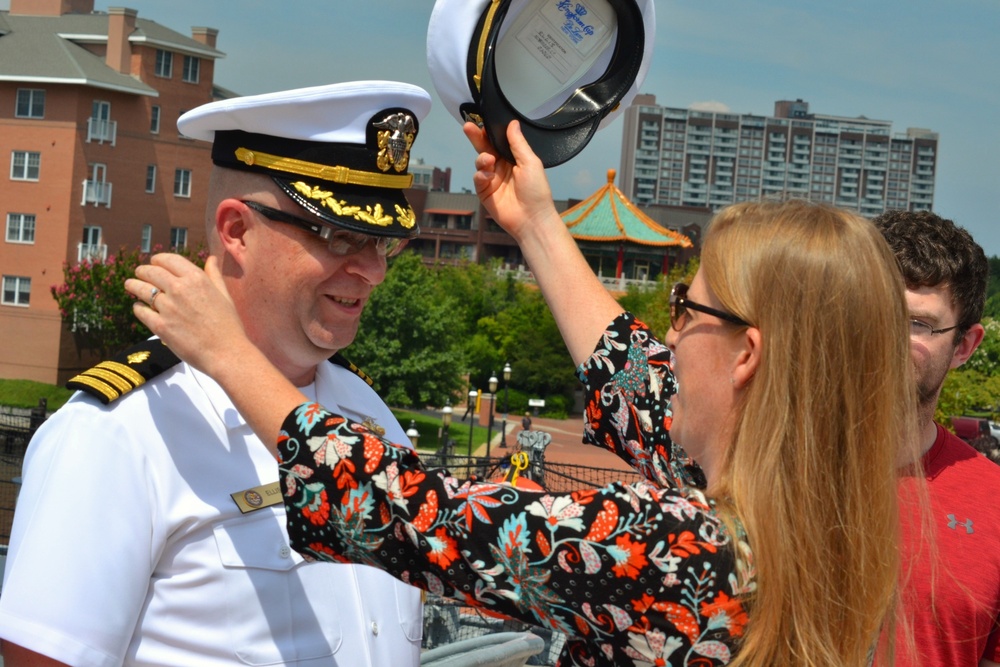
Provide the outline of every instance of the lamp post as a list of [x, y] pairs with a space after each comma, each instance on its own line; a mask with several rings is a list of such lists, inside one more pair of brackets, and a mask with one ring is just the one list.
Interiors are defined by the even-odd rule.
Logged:
[[474, 428], [474, 411], [476, 399], [478, 398], [478, 391], [470, 389], [468, 396], [468, 407], [467, 412], [469, 416], [469, 433], [468, 456], [471, 458], [472, 454], [473, 432]]
[[453, 413], [453, 409], [448, 400], [441, 412], [442, 420], [441, 439], [441, 443], [440, 447], [442, 463], [444, 463], [450, 454], [448, 450], [448, 433], [452, 418]]
[[488, 422], [488, 433], [486, 447], [486, 457], [490, 458], [490, 451], [492, 431], [494, 408], [495, 393], [498, 386], [498, 379], [494, 373], [489, 379], [488, 383], [490, 394], [490, 406]]
[[411, 443], [414, 450], [418, 449], [417, 448], [418, 442], [420, 435], [419, 431], [416, 428], [415, 420], [411, 420], [409, 427], [406, 431], [405, 434], [409, 439]]
[[504, 391], [505, 391], [502, 426], [502, 435], [500, 447], [507, 448], [506, 437], [506, 425], [508, 416], [509, 404], [509, 383], [512, 370], [508, 361], [503, 368]]

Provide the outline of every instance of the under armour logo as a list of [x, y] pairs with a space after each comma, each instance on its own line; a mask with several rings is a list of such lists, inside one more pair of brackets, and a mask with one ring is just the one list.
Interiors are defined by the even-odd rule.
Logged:
[[953, 530], [956, 530], [959, 525], [961, 525], [965, 527], [967, 534], [973, 534], [973, 522], [970, 518], [963, 522], [958, 521], [954, 514], [948, 514], [949, 521], [948, 523], [948, 527]]

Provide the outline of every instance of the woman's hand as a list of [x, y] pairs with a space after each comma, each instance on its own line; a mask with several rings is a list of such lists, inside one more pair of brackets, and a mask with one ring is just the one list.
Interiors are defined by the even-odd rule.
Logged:
[[183, 257], [175, 254], [157, 254], [152, 257], [150, 264], [137, 267], [136, 278], [126, 280], [125, 289], [140, 300], [133, 305], [134, 314], [178, 356], [200, 370], [214, 377], [219, 366], [238, 361], [242, 343], [250, 345], [236, 310], [227, 292], [215, 257], [208, 257], [204, 271]]
[[541, 162], [531, 149], [520, 130], [519, 122], [513, 120], [507, 128], [507, 137], [517, 164], [512, 164], [499, 157], [490, 144], [484, 130], [472, 123], [465, 123], [463, 130], [473, 146], [479, 153], [475, 163], [477, 171], [473, 177], [473, 183], [480, 200], [497, 223], [519, 242], [523, 240], [524, 235], [532, 226], [556, 219], [562, 224], [554, 205], [550, 188]]

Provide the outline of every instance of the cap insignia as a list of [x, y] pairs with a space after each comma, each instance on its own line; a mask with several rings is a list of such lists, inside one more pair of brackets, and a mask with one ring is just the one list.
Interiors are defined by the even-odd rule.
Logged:
[[148, 351], [141, 351], [139, 352], [132, 353], [127, 356], [127, 360], [129, 364], [137, 364], [142, 362], [146, 360], [150, 357], [151, 353]]
[[377, 134], [377, 145], [379, 150], [376, 162], [378, 168], [384, 172], [393, 167], [397, 173], [405, 171], [408, 165], [409, 152], [416, 135], [416, 125], [412, 115], [400, 112], [389, 115], [380, 122], [373, 123], [373, 127], [380, 130]]
[[[386, 213], [381, 204], [377, 204], [373, 207], [368, 205], [363, 209], [359, 206], [347, 204], [346, 200], [338, 200], [334, 198], [332, 192], [323, 190], [300, 181], [292, 183], [297, 192], [307, 198], [319, 201], [321, 205], [329, 209], [337, 216], [350, 218], [370, 224], [382, 227], [391, 225], [393, 221], [393, 216]], [[403, 227], [408, 229], [413, 227], [415, 223], [415, 214], [411, 208], [404, 209], [396, 204], [395, 209], [398, 216], [398, 220]]]
[[412, 208], [403, 209], [398, 203], [395, 207], [397, 214], [397, 218], [401, 226], [407, 229], [412, 229], [416, 223], [415, 214]]
[[376, 422], [374, 418], [369, 416], [363, 420], [362, 424], [365, 428], [379, 436], [384, 436], [386, 432], [385, 428], [381, 426]]
[[477, 125], [481, 130], [485, 125], [484, 120], [481, 114], [467, 109], [463, 109], [460, 111], [465, 122], [471, 122]]

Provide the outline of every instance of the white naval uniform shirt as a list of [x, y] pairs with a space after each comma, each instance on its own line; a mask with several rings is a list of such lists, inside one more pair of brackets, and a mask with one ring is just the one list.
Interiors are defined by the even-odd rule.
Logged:
[[[28, 448], [0, 602], [0, 637], [76, 667], [290, 665], [298, 667], [418, 665], [422, 625], [419, 591], [367, 566], [304, 562], [289, 546], [282, 504], [243, 514], [229, 495], [278, 480], [277, 464], [214, 381], [182, 363], [108, 406], [79, 393], [42, 426]], [[393, 441], [407, 443], [405, 433], [370, 386], [348, 370], [324, 362], [314, 384], [319, 402], [357, 421], [373, 418]]]

